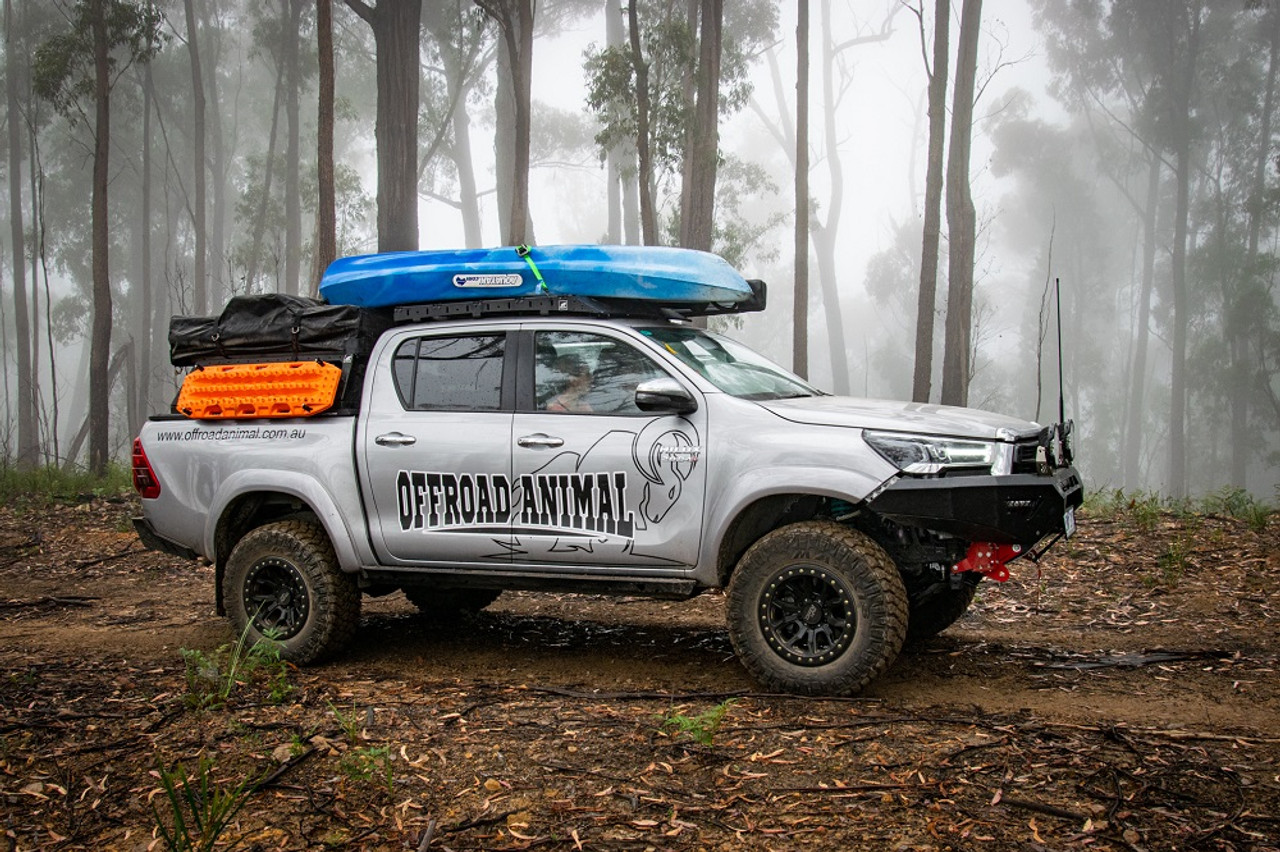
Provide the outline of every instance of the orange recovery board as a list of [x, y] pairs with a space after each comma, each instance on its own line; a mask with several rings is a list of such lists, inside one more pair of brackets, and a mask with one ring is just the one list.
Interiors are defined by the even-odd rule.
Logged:
[[176, 405], [178, 411], [192, 419], [271, 418], [312, 416], [326, 410], [334, 404], [342, 373], [341, 368], [329, 363], [312, 361], [210, 366], [198, 367], [185, 377]]

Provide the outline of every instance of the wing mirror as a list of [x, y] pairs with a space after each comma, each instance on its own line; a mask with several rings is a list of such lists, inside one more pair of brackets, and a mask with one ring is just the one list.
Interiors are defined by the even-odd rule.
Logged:
[[674, 379], [669, 377], [662, 377], [641, 382], [637, 387], [635, 393], [635, 405], [641, 411], [653, 413], [686, 414], [696, 411], [698, 407], [697, 402], [687, 389]]

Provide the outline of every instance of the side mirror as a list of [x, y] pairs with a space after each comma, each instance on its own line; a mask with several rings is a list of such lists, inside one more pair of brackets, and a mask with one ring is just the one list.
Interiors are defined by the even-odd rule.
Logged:
[[662, 377], [641, 382], [637, 387], [635, 393], [635, 405], [641, 411], [653, 413], [686, 414], [696, 411], [698, 407], [696, 400], [679, 382], [669, 377]]

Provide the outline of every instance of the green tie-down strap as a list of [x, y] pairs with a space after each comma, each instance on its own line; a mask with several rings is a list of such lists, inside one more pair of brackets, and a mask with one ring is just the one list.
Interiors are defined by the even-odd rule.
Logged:
[[529, 245], [521, 245], [516, 248], [517, 255], [525, 260], [532, 271], [538, 283], [538, 288], [541, 293], [549, 293], [549, 289], [546, 284], [540, 271], [531, 255]]

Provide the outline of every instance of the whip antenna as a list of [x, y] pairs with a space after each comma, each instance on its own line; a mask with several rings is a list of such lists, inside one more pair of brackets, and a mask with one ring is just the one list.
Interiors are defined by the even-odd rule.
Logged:
[[1057, 332], [1059, 395], [1059, 419], [1057, 428], [1061, 450], [1057, 461], [1061, 465], [1067, 465], [1071, 463], [1071, 454], [1068, 437], [1070, 432], [1070, 427], [1065, 416], [1065, 386], [1063, 376], [1063, 346], [1060, 278], [1055, 278], [1055, 289]]

